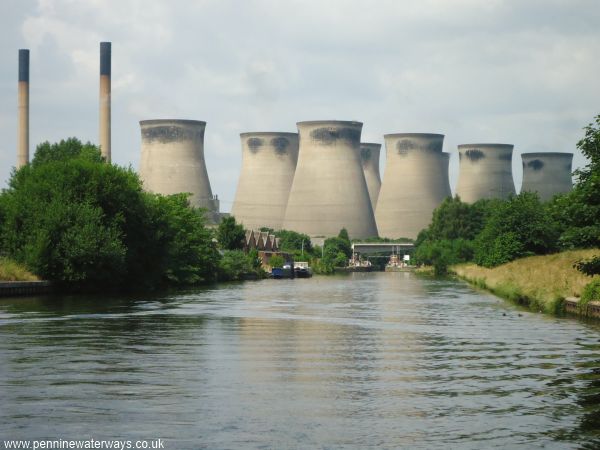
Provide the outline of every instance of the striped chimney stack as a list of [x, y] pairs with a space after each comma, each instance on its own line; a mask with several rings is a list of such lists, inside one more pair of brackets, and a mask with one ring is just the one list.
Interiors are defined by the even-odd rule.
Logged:
[[29, 163], [29, 49], [20, 49], [18, 55], [19, 62], [18, 73], [18, 112], [19, 118], [17, 160], [17, 169]]
[[100, 42], [100, 49], [100, 125], [99, 140], [101, 152], [106, 161], [110, 163], [111, 159], [111, 42]]

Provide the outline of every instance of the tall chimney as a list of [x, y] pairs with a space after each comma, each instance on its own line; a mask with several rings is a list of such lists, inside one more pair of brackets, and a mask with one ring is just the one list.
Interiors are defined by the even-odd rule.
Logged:
[[100, 46], [100, 131], [99, 140], [101, 153], [107, 162], [111, 162], [111, 42], [101, 42]]
[[19, 119], [17, 159], [17, 169], [29, 163], [29, 49], [19, 49], [19, 56], [18, 79], [18, 109]]

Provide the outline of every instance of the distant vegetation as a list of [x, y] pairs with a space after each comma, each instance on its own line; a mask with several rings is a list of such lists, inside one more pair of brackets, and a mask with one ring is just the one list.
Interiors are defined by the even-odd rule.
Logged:
[[[600, 115], [585, 129], [585, 137], [576, 145], [589, 160], [588, 166], [575, 172], [577, 179], [572, 192], [556, 196], [549, 202], [541, 202], [535, 193], [524, 192], [504, 200], [483, 200], [470, 205], [462, 202], [459, 198], [447, 199], [434, 211], [431, 224], [419, 234], [416, 244], [416, 257], [418, 262], [433, 266], [438, 276], [446, 273], [450, 265], [467, 262], [473, 262], [484, 267], [492, 268], [519, 258], [581, 248], [596, 248], [600, 246]], [[600, 259], [596, 256], [581, 262], [581, 269], [592, 275], [599, 272]]]
[[325, 239], [322, 247], [313, 245], [308, 235], [289, 230], [275, 230], [268, 228], [261, 228], [261, 231], [267, 231], [280, 238], [280, 249], [293, 255], [295, 261], [308, 261], [314, 272], [318, 274], [328, 274], [333, 273], [335, 267], [345, 267], [352, 254], [350, 237], [345, 227], [340, 231], [338, 236]]
[[[256, 264], [250, 256], [220, 255], [213, 231], [206, 227], [203, 211], [190, 207], [187, 194], [164, 196], [144, 192], [138, 175], [131, 169], [105, 163], [97, 147], [72, 138], [55, 144], [45, 143], [39, 145], [32, 163], [12, 173], [8, 187], [0, 195], [0, 253], [44, 279], [51, 280], [64, 289], [145, 289], [168, 285], [204, 283], [220, 279], [237, 279], [242, 271], [256, 272]], [[218, 231], [231, 237], [226, 246], [241, 248], [235, 242], [239, 236], [239, 228], [225, 221], [225, 228]]]

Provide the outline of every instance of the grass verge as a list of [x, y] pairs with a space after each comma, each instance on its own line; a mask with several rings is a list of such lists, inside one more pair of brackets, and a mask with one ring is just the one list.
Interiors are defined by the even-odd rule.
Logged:
[[570, 251], [549, 255], [527, 257], [490, 269], [471, 264], [463, 264], [452, 266], [450, 270], [461, 278], [481, 288], [486, 289], [501, 297], [529, 306], [533, 310], [554, 314], [560, 314], [564, 312], [564, 298], [569, 297], [580, 297], [584, 287], [594, 279], [585, 275], [573, 268], [573, 264], [580, 259], [585, 259], [600, 254], [600, 249], [587, 249]]
[[40, 279], [19, 264], [9, 259], [0, 256], [0, 281], [37, 281]]

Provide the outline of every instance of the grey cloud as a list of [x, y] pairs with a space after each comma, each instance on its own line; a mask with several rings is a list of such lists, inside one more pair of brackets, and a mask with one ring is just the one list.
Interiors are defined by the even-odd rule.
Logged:
[[[600, 94], [595, 78], [600, 70], [600, 29], [600, 6], [596, 0], [492, 0], [484, 2], [467, 0], [379, 1], [337, 0], [323, 1], [178, 1], [176, 8], [166, 1], [110, 0], [101, 2], [34, 1], [3, 1], [0, 21], [3, 37], [0, 46], [0, 132], [4, 138], [0, 146], [0, 180], [5, 181], [15, 160], [16, 134], [16, 51], [38, 36], [43, 36], [32, 50], [31, 147], [43, 140], [55, 140], [72, 135], [96, 141], [98, 122], [98, 41], [113, 41], [113, 158], [116, 163], [138, 167], [140, 139], [138, 120], [173, 117], [207, 121], [205, 151], [210, 179], [226, 210], [231, 206], [241, 163], [239, 132], [263, 130], [294, 131], [296, 121], [318, 119], [360, 120], [364, 122], [363, 141], [382, 142], [385, 132], [438, 132], [446, 135], [444, 149], [452, 153], [450, 179], [454, 186], [457, 167], [456, 144], [495, 141], [515, 144], [514, 170], [517, 188], [520, 182], [520, 153], [534, 151], [574, 151], [582, 129], [599, 112]], [[581, 155], [575, 155], [574, 168], [585, 164]], [[35, 25], [35, 36], [24, 35]]]

